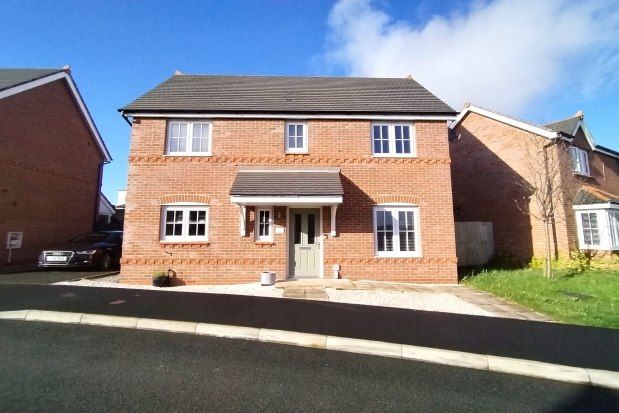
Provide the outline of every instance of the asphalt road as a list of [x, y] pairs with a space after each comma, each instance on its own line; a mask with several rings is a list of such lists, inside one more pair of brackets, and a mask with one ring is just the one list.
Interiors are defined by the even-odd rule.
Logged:
[[0, 274], [0, 284], [51, 284], [57, 282], [74, 280], [89, 277], [96, 277], [105, 274], [113, 273], [115, 271], [85, 270], [80, 271], [70, 270], [41, 270], [39, 271], [34, 271]]
[[315, 301], [214, 294], [185, 293], [177, 292], [67, 286], [23, 285], [0, 285], [0, 310], [38, 309], [191, 321], [287, 330], [391, 342], [526, 359], [573, 366], [619, 371], [619, 330], [498, 318]]
[[385, 358], [256, 342], [147, 331], [13, 321], [0, 321], [2, 357], [0, 364], [0, 410], [25, 412], [122, 411], [454, 411], [616, 411], [619, 406], [619, 392], [610, 390], [503, 374]]

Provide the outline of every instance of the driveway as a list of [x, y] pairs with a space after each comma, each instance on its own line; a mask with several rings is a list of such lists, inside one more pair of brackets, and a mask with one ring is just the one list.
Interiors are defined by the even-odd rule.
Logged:
[[51, 284], [56, 282], [76, 280], [84, 278], [90, 278], [103, 276], [118, 273], [115, 271], [80, 271], [58, 270], [42, 270], [40, 271], [34, 271], [4, 274], [0, 274], [0, 284]]

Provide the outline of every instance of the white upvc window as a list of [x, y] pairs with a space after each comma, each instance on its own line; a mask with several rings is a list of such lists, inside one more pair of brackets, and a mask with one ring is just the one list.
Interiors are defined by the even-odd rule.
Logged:
[[374, 228], [375, 254], [380, 257], [417, 257], [421, 256], [420, 234], [419, 227], [419, 208], [416, 206], [380, 205], [374, 207]]
[[169, 242], [204, 242], [208, 241], [208, 227], [209, 209], [208, 205], [200, 204], [171, 204], [162, 206], [161, 221], [161, 240]]
[[211, 143], [211, 132], [212, 126], [211, 122], [201, 121], [190, 121], [174, 120], [168, 122], [167, 128], [166, 151], [166, 155], [195, 156], [208, 156], [212, 154]]
[[307, 123], [295, 121], [291, 122], [287, 122], [285, 126], [285, 149], [286, 153], [308, 153], [308, 128]]
[[576, 212], [576, 216], [579, 244], [580, 249], [603, 250], [611, 250], [609, 251], [619, 250], [619, 208], [615, 207], [607, 208], [602, 208], [591, 205], [591, 209], [583, 209], [584, 206], [579, 206]]
[[267, 207], [260, 207], [256, 208], [255, 221], [255, 240], [258, 242], [271, 242], [273, 239], [273, 208]]
[[388, 123], [373, 123], [371, 128], [372, 150], [373, 157], [411, 157], [416, 156], [415, 137], [414, 125], [410, 124]]
[[571, 145], [570, 152], [572, 160], [573, 172], [583, 175], [590, 175], [590, 171], [587, 151], [577, 147]]

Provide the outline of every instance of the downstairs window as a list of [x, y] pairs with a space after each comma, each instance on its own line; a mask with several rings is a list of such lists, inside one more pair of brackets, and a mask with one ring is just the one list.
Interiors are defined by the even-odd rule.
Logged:
[[166, 205], [162, 207], [161, 224], [161, 240], [172, 242], [203, 242], [208, 241], [208, 206], [200, 204], [198, 205]]
[[374, 209], [374, 226], [375, 252], [377, 256], [396, 257], [412, 257], [421, 256], [420, 246], [419, 225], [419, 208], [415, 206], [376, 206]]

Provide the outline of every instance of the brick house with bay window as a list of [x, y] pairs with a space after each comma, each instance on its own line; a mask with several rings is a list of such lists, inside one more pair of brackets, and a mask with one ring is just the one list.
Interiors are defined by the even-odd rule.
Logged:
[[177, 283], [228, 283], [257, 281], [262, 270], [276, 271], [278, 278], [332, 277], [335, 270], [346, 278], [443, 283], [457, 282], [447, 125], [457, 113], [412, 79], [183, 75], [178, 73], [120, 110], [132, 127], [126, 202], [121, 282], [149, 284], [154, 271], [174, 271]]
[[[619, 251], [619, 152], [596, 143], [584, 120], [584, 114], [579, 112], [565, 119], [543, 125], [537, 125], [474, 105], [468, 105], [451, 125], [450, 147], [454, 200], [455, 222], [478, 221], [493, 222], [495, 250], [510, 255], [518, 261], [527, 262], [534, 257], [544, 257], [546, 246], [544, 224], [534, 217], [523, 213], [523, 207], [535, 212], [536, 207], [531, 192], [523, 189], [518, 180], [530, 180], [528, 156], [542, 156], [542, 148], [547, 148], [547, 156], [556, 158], [567, 166], [561, 169], [557, 184], [569, 189], [555, 207], [555, 217], [552, 227], [552, 252], [555, 257], [566, 257], [571, 251], [588, 250], [593, 255], [609, 255]], [[527, 149], [527, 144], [532, 141], [537, 143], [537, 154]]]

